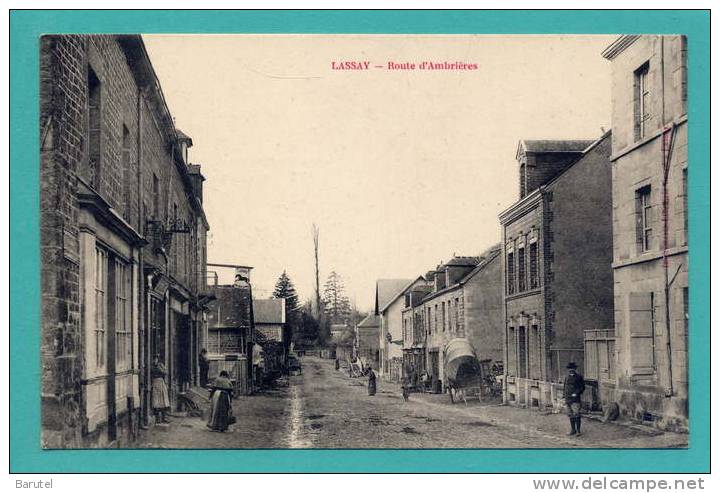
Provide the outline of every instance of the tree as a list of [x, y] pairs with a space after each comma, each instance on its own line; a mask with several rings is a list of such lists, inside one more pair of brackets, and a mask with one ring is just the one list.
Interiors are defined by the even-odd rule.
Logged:
[[298, 308], [299, 304], [299, 299], [294, 284], [285, 270], [284, 270], [277, 280], [272, 296], [273, 298], [278, 299], [282, 298], [285, 299], [286, 310], [288, 313], [288, 317], [291, 312], [295, 312]]
[[297, 329], [299, 299], [296, 290], [292, 281], [285, 270], [284, 270], [276, 282], [272, 298], [285, 300], [286, 318], [286, 322], [289, 334], [285, 340], [288, 345], [294, 334]]
[[314, 222], [312, 225], [312, 232], [314, 248], [315, 270], [315, 298], [316, 304], [315, 308], [317, 311], [317, 315], [319, 321], [322, 316], [321, 298], [320, 294], [319, 275], [319, 228]]
[[313, 347], [320, 344], [321, 334], [319, 322], [313, 315], [312, 310], [312, 303], [308, 302], [301, 309], [299, 313], [297, 330], [293, 335], [293, 340], [297, 348], [304, 348]]
[[348, 298], [345, 294], [344, 284], [340, 275], [333, 270], [328, 277], [323, 289], [323, 297], [322, 302], [325, 309], [325, 313], [332, 323], [338, 323], [345, 322], [348, 318], [350, 314], [350, 302]]

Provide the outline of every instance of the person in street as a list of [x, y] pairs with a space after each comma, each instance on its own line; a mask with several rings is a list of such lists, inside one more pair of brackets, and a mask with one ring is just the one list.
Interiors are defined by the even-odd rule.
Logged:
[[233, 387], [228, 372], [223, 370], [210, 386], [211, 400], [211, 408], [207, 426], [211, 431], [224, 432], [227, 430], [232, 420], [232, 411], [231, 402], [233, 391]]
[[376, 376], [372, 368], [373, 367], [369, 367], [367, 372], [368, 382], [368, 395], [373, 397], [376, 393]]
[[402, 396], [404, 401], [407, 402], [409, 401], [410, 385], [410, 380], [407, 375], [403, 377], [401, 385], [402, 391]]
[[567, 435], [574, 436], [581, 436], [581, 396], [585, 389], [585, 385], [583, 377], [577, 371], [577, 364], [573, 362], [569, 362], [566, 367], [568, 371], [564, 384], [563, 393], [571, 426], [571, 430]]
[[420, 381], [421, 379], [422, 392], [427, 392], [430, 378], [428, 373], [425, 369], [421, 374]]
[[207, 355], [207, 351], [204, 347], [200, 353], [199, 359], [200, 381], [200, 386], [204, 388], [207, 386], [208, 382], [209, 364], [209, 360]]
[[169, 423], [167, 415], [170, 409], [170, 404], [169, 395], [165, 379], [167, 372], [165, 365], [160, 360], [159, 355], [156, 354], [153, 360], [153, 365], [151, 369], [152, 387], [152, 406], [156, 417], [156, 421], [160, 423]]
[[340, 368], [340, 363], [338, 358], [336, 358], [335, 361], [335, 369], [337, 372]]

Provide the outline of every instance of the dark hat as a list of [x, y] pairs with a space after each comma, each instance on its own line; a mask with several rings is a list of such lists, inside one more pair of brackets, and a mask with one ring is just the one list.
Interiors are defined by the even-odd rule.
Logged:
[[569, 362], [566, 367], [568, 369], [577, 369], [578, 366], [577, 365], [575, 362]]

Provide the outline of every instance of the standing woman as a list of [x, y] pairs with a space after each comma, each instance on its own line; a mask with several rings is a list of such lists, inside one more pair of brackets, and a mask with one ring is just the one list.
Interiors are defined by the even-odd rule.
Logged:
[[211, 411], [207, 426], [212, 431], [217, 431], [222, 432], [226, 431], [231, 423], [232, 410], [231, 403], [233, 388], [228, 372], [223, 370], [210, 386], [211, 398]]
[[369, 367], [367, 374], [368, 378], [368, 395], [372, 396], [375, 395], [376, 391], [376, 376], [372, 368], [373, 367]]
[[165, 379], [167, 371], [163, 363], [160, 362], [159, 355], [156, 354], [153, 360], [153, 364], [151, 372], [152, 382], [152, 405], [156, 418], [157, 422], [168, 423], [167, 414], [170, 409], [170, 404], [168, 391]]

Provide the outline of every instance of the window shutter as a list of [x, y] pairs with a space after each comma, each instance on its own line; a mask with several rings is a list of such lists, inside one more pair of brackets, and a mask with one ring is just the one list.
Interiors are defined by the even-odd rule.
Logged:
[[629, 297], [630, 321], [629, 325], [630, 333], [630, 343], [631, 371], [632, 375], [653, 375], [655, 371], [654, 351], [653, 302], [653, 296], [651, 292], [645, 293], [630, 293]]

